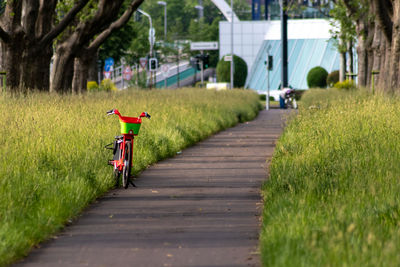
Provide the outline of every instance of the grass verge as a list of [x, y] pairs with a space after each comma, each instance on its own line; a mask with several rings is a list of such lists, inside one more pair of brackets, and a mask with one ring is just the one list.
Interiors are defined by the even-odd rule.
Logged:
[[176, 152], [201, 140], [214, 133], [243, 121], [250, 120], [256, 116], [260, 107], [258, 95], [247, 91], [237, 90], [220, 92], [184, 89], [186, 90], [144, 91], [129, 91], [114, 93], [100, 93], [81, 96], [65, 96], [42, 94], [33, 94], [23, 97], [0, 95], [0, 153], [2, 160], [0, 164], [0, 266], [8, 264], [24, 255], [34, 246], [58, 231], [92, 201], [106, 192], [113, 185], [112, 168], [107, 165], [107, 160], [112, 158], [111, 152], [102, 148], [107, 144], [112, 142], [114, 136], [119, 134], [119, 122], [116, 116], [106, 116], [105, 112], [116, 107], [124, 116], [138, 116], [143, 110], [153, 115], [150, 121], [144, 120], [139, 136], [135, 140], [133, 163], [136, 174], [151, 164], [164, 158], [174, 156]]
[[362, 91], [346, 92], [331, 90], [312, 90], [303, 96], [298, 116], [292, 119], [278, 143], [270, 167], [270, 179], [264, 184], [263, 193], [265, 202], [263, 218], [263, 227], [260, 242], [263, 266], [395, 266], [400, 264], [400, 185], [399, 181], [400, 167], [400, 99], [381, 96], [372, 96]]

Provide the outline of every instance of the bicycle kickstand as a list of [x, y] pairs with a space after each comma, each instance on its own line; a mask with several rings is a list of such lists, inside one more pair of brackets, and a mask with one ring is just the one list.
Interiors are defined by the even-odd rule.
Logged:
[[132, 181], [133, 180], [129, 180], [129, 182], [133, 187], [137, 187], [136, 186]]

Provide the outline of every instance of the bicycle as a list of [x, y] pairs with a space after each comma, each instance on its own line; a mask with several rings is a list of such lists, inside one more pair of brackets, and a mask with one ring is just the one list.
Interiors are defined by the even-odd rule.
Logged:
[[108, 161], [108, 164], [114, 166], [114, 170], [115, 186], [119, 188], [119, 184], [121, 173], [122, 175], [122, 185], [126, 190], [131, 183], [133, 187], [136, 187], [131, 179], [132, 157], [132, 151], [133, 147], [134, 137], [138, 135], [142, 121], [143, 116], [149, 119], [152, 117], [146, 112], [142, 112], [139, 117], [126, 117], [121, 115], [117, 109], [111, 109], [113, 110], [107, 111], [107, 115], [118, 115], [121, 127], [121, 135], [115, 137], [114, 142], [105, 146], [106, 150], [107, 149], [113, 150], [113, 159]]

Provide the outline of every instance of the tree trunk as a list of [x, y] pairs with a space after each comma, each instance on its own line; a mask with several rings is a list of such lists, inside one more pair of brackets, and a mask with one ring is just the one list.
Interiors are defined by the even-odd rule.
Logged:
[[53, 63], [53, 67], [51, 75], [52, 77], [52, 82], [50, 88], [50, 92], [66, 93], [66, 92], [70, 91], [72, 78], [73, 64], [74, 63], [73, 58], [71, 55], [71, 52], [63, 47], [58, 47], [56, 55]]
[[2, 43], [2, 53], [3, 63], [2, 70], [6, 71], [6, 86], [12, 91], [24, 91], [24, 89], [20, 87], [20, 75], [21, 71], [20, 64], [22, 61], [22, 56], [20, 52], [23, 48], [23, 44], [22, 40], [18, 41], [17, 40], [9, 43]]
[[391, 55], [390, 82], [390, 86], [392, 90], [396, 89], [400, 87], [399, 78], [399, 71], [400, 49], [400, 5], [399, 1], [393, 1], [393, 27], [392, 40]]
[[85, 53], [84, 53], [78, 57], [75, 58], [74, 65], [74, 72], [72, 86], [72, 91], [75, 93], [79, 94], [85, 92], [87, 89], [87, 84], [89, 75], [89, 71], [92, 65], [93, 59], [93, 58], [97, 58], [95, 56], [97, 52], [96, 50], [92, 51], [93, 50], [85, 50]]
[[[382, 52], [382, 48], [385, 47], [385, 43], [383, 38], [382, 37], [382, 32], [380, 28], [379, 24], [375, 24], [374, 38], [373, 41], [372, 45], [373, 55], [373, 59], [372, 70], [377, 71], [382, 69], [383, 68], [382, 61], [382, 56], [384, 59], [384, 49]], [[380, 87], [381, 75], [383, 75], [383, 72], [382, 74], [376, 75], [374, 77], [374, 85], [377, 89]]]
[[354, 68], [353, 57], [354, 59], [353, 50], [353, 43], [352, 41], [348, 41], [347, 44], [347, 48], [348, 56], [347, 60], [348, 64], [347, 65], [350, 73], [354, 73]]
[[98, 51], [97, 51], [90, 60], [90, 63], [88, 75], [88, 81], [94, 81], [98, 82], [98, 70], [99, 72], [98, 65]]
[[346, 53], [344, 52], [340, 52], [339, 57], [340, 55], [340, 62], [339, 77], [339, 81], [342, 82], [346, 79]]
[[363, 37], [359, 37], [358, 40], [357, 52], [358, 56], [358, 82], [360, 86], [366, 86], [366, 81], [367, 67], [368, 61], [367, 54], [365, 46], [365, 41]]

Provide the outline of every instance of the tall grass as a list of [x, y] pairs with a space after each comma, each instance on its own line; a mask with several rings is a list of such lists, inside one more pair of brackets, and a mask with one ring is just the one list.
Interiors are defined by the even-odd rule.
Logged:
[[346, 92], [321, 90], [306, 93], [302, 99], [299, 115], [291, 121], [277, 145], [270, 167], [270, 178], [263, 188], [265, 202], [261, 240], [262, 261], [265, 266], [396, 266], [400, 264], [400, 99], [381, 96], [372, 96], [362, 91]]
[[143, 121], [140, 134], [135, 140], [133, 161], [135, 174], [158, 160], [175, 155], [177, 151], [207, 137], [213, 133], [234, 125], [239, 121], [250, 120], [257, 115], [259, 107], [258, 96], [253, 93], [237, 90], [226, 92], [220, 92], [188, 89], [171, 91], [130, 91], [118, 93], [100, 93], [81, 96], [64, 96], [41, 94], [33, 94], [23, 97], [0, 95], [0, 189], [0, 266], [5, 265], [26, 254], [31, 247], [60, 230], [67, 221], [75, 216], [86, 206], [113, 186], [112, 168], [107, 165], [107, 160], [112, 158], [110, 151], [103, 148], [107, 144], [112, 142], [115, 135], [119, 135], [119, 122], [116, 116], [106, 116], [105, 111], [116, 107], [124, 116], [138, 116], [142, 111], [146, 111], [152, 115], [152, 119]]

